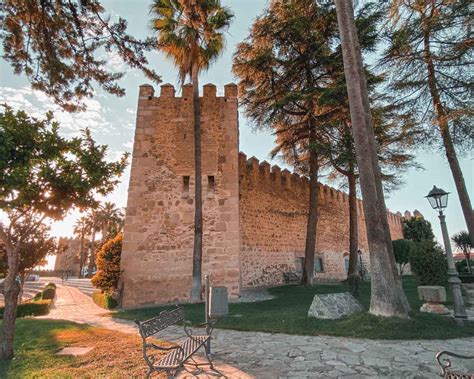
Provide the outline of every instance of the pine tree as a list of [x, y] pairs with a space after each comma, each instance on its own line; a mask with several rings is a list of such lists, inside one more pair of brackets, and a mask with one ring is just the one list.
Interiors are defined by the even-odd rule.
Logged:
[[107, 92], [122, 97], [126, 92], [117, 82], [124, 76], [124, 72], [115, 72], [107, 67], [104, 53], [111, 52], [117, 54], [129, 67], [141, 70], [147, 78], [159, 83], [161, 80], [155, 71], [149, 68], [145, 52], [156, 49], [156, 43], [153, 39], [139, 40], [127, 33], [127, 21], [120, 17], [115, 23], [105, 14], [105, 10], [98, 0], [91, 1], [83, 0], [3, 0], [0, 6], [0, 36], [2, 40], [3, 53], [2, 58], [9, 62], [15, 74], [25, 74], [34, 89], [42, 91], [52, 98], [56, 103], [68, 111], [85, 110], [83, 99], [94, 96], [94, 82]]
[[381, 62], [391, 74], [392, 84], [391, 88], [406, 100], [410, 100], [412, 109], [416, 111], [424, 125], [427, 134], [426, 143], [433, 144], [439, 141], [436, 135], [440, 137], [454, 180], [471, 241], [474, 245], [474, 214], [464, 178], [458, 159], [457, 145], [459, 150], [469, 151], [473, 146], [473, 134], [472, 129], [474, 109], [472, 93], [474, 66], [473, 60], [472, 15], [472, 0], [438, 0], [404, 1], [397, 0], [392, 2], [391, 13], [393, 23], [388, 38], [389, 45]]

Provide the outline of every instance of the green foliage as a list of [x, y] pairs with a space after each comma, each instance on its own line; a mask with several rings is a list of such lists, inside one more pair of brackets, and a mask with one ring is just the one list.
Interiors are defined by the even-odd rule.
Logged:
[[411, 251], [410, 263], [412, 272], [415, 274], [418, 285], [422, 286], [425, 285], [439, 285], [444, 286], [447, 281], [447, 272], [448, 270], [446, 257], [440, 247], [432, 241], [428, 240], [425, 240], [421, 242], [415, 243]]
[[106, 63], [104, 53], [111, 52], [120, 57], [124, 63], [131, 67], [140, 69], [146, 77], [159, 83], [161, 78], [149, 67], [144, 53], [156, 48], [156, 42], [151, 38], [141, 41], [128, 34], [126, 20], [120, 17], [114, 23], [99, 1], [85, 1], [73, 0], [65, 2], [60, 0], [35, 1], [3, 0], [0, 9], [0, 33], [2, 37], [3, 51], [2, 58], [10, 63], [15, 73], [26, 75], [34, 89], [42, 91], [53, 98], [55, 102], [68, 111], [74, 111], [85, 108], [81, 99], [94, 96], [94, 81], [105, 91], [122, 97], [126, 91], [118, 85], [119, 79], [123, 77], [125, 70], [118, 72], [111, 70]]
[[396, 261], [399, 266], [400, 274], [402, 274], [404, 266], [410, 262], [410, 257], [412, 249], [414, 244], [411, 240], [400, 239], [398, 240], [392, 241], [393, 249]]
[[[473, 74], [472, 21], [472, 0], [438, 0], [417, 2], [403, 1], [391, 1], [392, 10], [385, 12], [393, 18], [387, 24], [390, 28], [387, 34], [387, 45], [381, 62], [390, 76], [391, 89], [407, 102], [412, 112], [425, 127], [426, 137], [421, 142], [425, 144], [438, 143], [440, 134], [433, 132], [433, 128], [440, 125], [441, 118], [448, 122], [453, 142], [467, 148], [457, 150], [468, 152], [472, 146], [473, 104], [472, 90]], [[433, 106], [433, 90], [437, 91], [436, 101], [438, 109]]]
[[[37, 266], [46, 264], [46, 257], [55, 253], [57, 248], [56, 240], [49, 235], [50, 227], [42, 222], [37, 215], [31, 214], [27, 214], [24, 218], [19, 218], [11, 237], [14, 244], [21, 238], [23, 239], [19, 252], [20, 256], [20, 262], [19, 273], [24, 277], [28, 271]], [[0, 244], [0, 272], [6, 274], [8, 268], [7, 253], [4, 244]], [[11, 212], [10, 215], [15, 218], [15, 212]]]
[[[416, 282], [412, 276], [403, 276], [403, 287], [411, 306], [414, 311], [408, 320], [395, 317], [379, 317], [371, 315], [367, 312], [355, 314], [338, 320], [321, 320], [307, 317], [307, 313], [315, 294], [346, 292], [349, 290], [348, 285], [339, 283], [311, 287], [298, 285], [271, 288], [269, 293], [275, 297], [270, 300], [248, 303], [229, 303], [229, 316], [220, 320], [216, 323], [216, 328], [255, 332], [282, 333], [300, 335], [325, 335], [357, 338], [406, 340], [411, 339], [444, 339], [463, 336], [474, 336], [474, 326], [459, 328], [453, 318], [424, 313], [418, 311], [423, 302], [418, 298]], [[142, 321], [157, 316], [162, 310], [173, 308], [173, 305], [149, 308], [122, 310], [113, 313], [113, 317], [130, 320], [138, 319]], [[194, 325], [204, 321], [204, 304], [200, 304], [183, 304], [187, 317]], [[366, 312], [370, 305], [370, 282], [361, 282], [359, 289], [360, 295], [359, 299]], [[450, 294], [448, 290], [448, 302]]]
[[97, 272], [92, 279], [92, 283], [95, 287], [100, 288], [103, 293], [108, 293], [110, 294], [117, 289], [121, 273], [120, 266], [123, 236], [120, 232], [116, 237], [105, 243], [98, 252], [96, 259]]
[[425, 240], [434, 241], [434, 234], [432, 230], [432, 227], [430, 222], [421, 217], [413, 217], [408, 220], [403, 218], [403, 231], [404, 239], [409, 240], [416, 242], [421, 242]]
[[451, 239], [455, 244], [457, 249], [462, 251], [465, 257], [465, 259], [462, 264], [458, 267], [459, 262], [456, 262], [456, 268], [459, 273], [467, 273], [472, 274], [472, 267], [474, 262], [471, 261], [470, 258], [472, 247], [470, 237], [467, 231], [461, 231], [454, 235]]
[[469, 268], [474, 266], [474, 260], [471, 259], [469, 262], [470, 263], [470, 267], [468, 265], [466, 259], [462, 259], [464, 260], [456, 261], [455, 264], [456, 270], [457, 270], [459, 274], [469, 274], [471, 269]]
[[[53, 300], [47, 299], [32, 301], [22, 303], [17, 306], [17, 310], [16, 317], [39, 316], [48, 314], [51, 305]], [[4, 307], [0, 307], [0, 318], [3, 318]]]
[[44, 300], [53, 300], [56, 294], [56, 285], [53, 283], [49, 283], [43, 290], [41, 294], [41, 298]]
[[119, 181], [117, 177], [121, 175], [126, 166], [127, 154], [118, 162], [106, 162], [107, 146], [96, 144], [87, 128], [81, 136], [69, 140], [59, 135], [59, 126], [49, 113], [44, 121], [32, 118], [22, 111], [15, 112], [6, 105], [0, 116], [0, 209], [8, 212], [21, 209], [59, 220], [73, 206], [87, 208], [97, 203], [94, 197], [94, 193], [105, 195], [111, 192]]
[[459, 275], [459, 277], [462, 283], [474, 283], [474, 275]]
[[117, 301], [109, 294], [107, 293], [95, 292], [93, 294], [93, 299], [94, 303], [101, 307], [105, 309], [113, 309], [117, 307]]

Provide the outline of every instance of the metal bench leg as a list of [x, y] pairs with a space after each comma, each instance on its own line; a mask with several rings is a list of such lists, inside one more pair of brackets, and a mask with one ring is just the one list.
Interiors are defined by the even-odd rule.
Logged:
[[210, 368], [213, 369], [214, 369], [214, 367], [212, 361], [210, 357], [210, 339], [209, 339], [205, 346], [205, 355], [210, 365]]

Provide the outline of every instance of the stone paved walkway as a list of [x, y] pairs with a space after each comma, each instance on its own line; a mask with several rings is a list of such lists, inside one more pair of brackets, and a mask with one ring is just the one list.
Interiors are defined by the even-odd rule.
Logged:
[[[438, 368], [434, 358], [437, 351], [446, 350], [472, 355], [474, 350], [474, 338], [470, 338], [442, 341], [379, 341], [330, 337], [304, 336], [222, 330], [215, 330], [212, 351], [219, 370], [229, 378], [245, 379], [250, 378], [382, 378], [437, 378]], [[104, 315], [105, 311], [93, 303], [91, 299], [74, 288], [59, 286], [57, 299], [54, 307], [46, 318], [65, 319], [107, 328], [127, 333], [137, 333], [132, 322], [116, 320]], [[172, 327], [159, 337], [168, 340], [175, 340], [183, 335], [180, 327]], [[474, 361], [453, 361], [455, 366], [474, 370]], [[198, 376], [200, 378], [215, 377], [211, 371]], [[183, 373], [180, 377], [192, 377]]]

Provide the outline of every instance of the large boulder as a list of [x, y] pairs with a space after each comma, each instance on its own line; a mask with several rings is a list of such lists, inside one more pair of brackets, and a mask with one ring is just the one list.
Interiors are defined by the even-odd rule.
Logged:
[[346, 292], [344, 293], [322, 294], [316, 294], [313, 299], [311, 306], [308, 312], [308, 317], [313, 317], [323, 319], [337, 319], [355, 313], [363, 311], [363, 307], [350, 293]]

